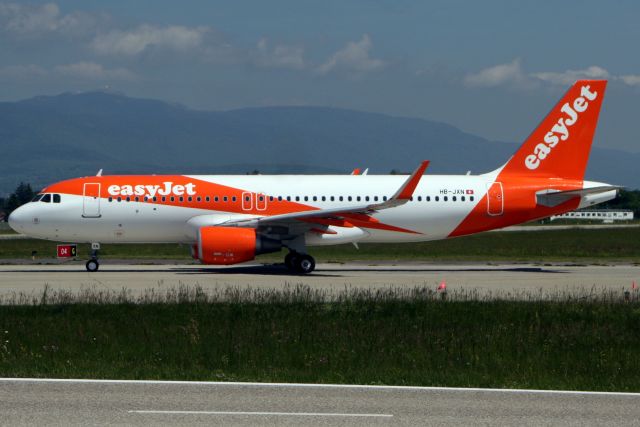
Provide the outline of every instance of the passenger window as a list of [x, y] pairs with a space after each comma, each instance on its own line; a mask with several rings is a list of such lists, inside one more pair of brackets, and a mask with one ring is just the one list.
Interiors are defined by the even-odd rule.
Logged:
[[[273, 196], [269, 196], [269, 201], [272, 202], [274, 201], [274, 197]], [[262, 201], [262, 198], [261, 199]]]
[[456, 196], [453, 196], [452, 198], [452, 202], [453, 200], [454, 202], [457, 200]]
[[417, 199], [420, 203], [422, 200], [422, 196], [418, 196]]
[[166, 202], [166, 198], [164, 195], [161, 200], [163, 201], [161, 202]]
[[435, 201], [438, 202], [439, 200], [439, 196], [435, 196]]
[[226, 202], [228, 201], [228, 196], [223, 196], [223, 201]]
[[282, 201], [283, 199], [283, 197], [282, 196], [278, 196], [278, 201]]
[[[122, 197], [119, 196], [117, 199], [118, 202], [121, 202], [122, 201]], [[155, 202], [155, 198], [154, 196], [154, 200]]]
[[287, 201], [291, 201], [291, 196], [287, 196], [286, 199]]
[[218, 196], [214, 196], [214, 202], [218, 202], [219, 201], [219, 197]]
[[474, 196], [470, 196], [470, 201], [474, 202], [472, 201], [474, 201]]
[[171, 196], [170, 199], [171, 202], [174, 202], [175, 201], [175, 197], [173, 196]]
[[210, 196], [206, 196], [205, 199], [206, 202], [210, 202]]
[[376, 201], [378, 201], [378, 196], [374, 196], [374, 201], [378, 202]]
[[332, 196], [330, 197], [330, 201], [333, 201], [331, 202], [335, 201], [335, 197], [333, 196]]
[[465, 202], [463, 201], [465, 201], [465, 196], [461, 196], [461, 201]]
[[352, 196], [348, 196], [348, 201], [352, 201]]
[[326, 201], [326, 197], [324, 196], [323, 195], [321, 200], [324, 201], [322, 202]]
[[448, 202], [448, 196], [444, 196], [443, 200], [446, 202], [447, 200]]
[[317, 196], [313, 196], [313, 201], [317, 201]]
[[343, 196], [339, 196], [339, 201], [343, 201]]
[[237, 197], [236, 196], [232, 196], [232, 202], [236, 202], [237, 201]]
[[383, 196], [383, 201], [387, 201], [387, 196]]
[[188, 202], [192, 202], [193, 199], [190, 195], [188, 198]]
[[296, 196], [295, 199], [296, 201], [300, 201], [300, 197], [298, 196]]
[[366, 196], [365, 198], [365, 202], [366, 200], [367, 202], [370, 200], [369, 196]]
[[426, 196], [426, 200], [428, 203], [431, 199], [430, 196]]
[[60, 194], [54, 194], [53, 197], [53, 203], [61, 203], [61, 198]]
[[128, 195], [126, 198], [127, 203], [128, 201], [129, 203], [131, 199]]
[[184, 201], [184, 197], [180, 196], [182, 197], [179, 197], [179, 202], [183, 202]]
[[113, 200], [113, 197], [109, 197], [108, 200], [110, 202], [114, 201]]
[[198, 196], [196, 200], [198, 201], [196, 202], [201, 202], [202, 200], [201, 196]]
[[137, 202], [139, 202], [139, 198], [137, 195], [135, 198], [136, 203]]

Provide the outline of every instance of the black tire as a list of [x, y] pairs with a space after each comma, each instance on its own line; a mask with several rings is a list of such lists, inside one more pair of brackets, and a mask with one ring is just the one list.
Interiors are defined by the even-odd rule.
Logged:
[[314, 271], [315, 267], [315, 262], [314, 258], [309, 255], [305, 254], [299, 256], [296, 260], [296, 271], [301, 274], [309, 274]]
[[97, 259], [92, 259], [88, 261], [87, 260], [86, 267], [87, 271], [91, 272], [95, 272], [98, 271], [99, 267], [99, 263]]
[[298, 255], [297, 253], [293, 252], [289, 252], [285, 257], [284, 262], [286, 267], [290, 270], [294, 271], [296, 270], [296, 266]]

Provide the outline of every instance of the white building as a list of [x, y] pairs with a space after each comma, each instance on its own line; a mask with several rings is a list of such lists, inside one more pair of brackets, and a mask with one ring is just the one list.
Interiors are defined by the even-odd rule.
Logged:
[[565, 214], [551, 216], [550, 219], [552, 221], [556, 219], [594, 220], [600, 220], [606, 223], [611, 223], [615, 221], [629, 221], [634, 219], [634, 212], [630, 210], [580, 210], [564, 213]]

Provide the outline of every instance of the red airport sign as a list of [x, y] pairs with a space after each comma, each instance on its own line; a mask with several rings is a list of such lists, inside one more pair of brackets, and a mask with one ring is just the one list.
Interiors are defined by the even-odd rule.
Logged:
[[73, 244], [69, 244], [67, 245], [57, 245], [57, 257], [60, 258], [69, 258], [76, 257], [77, 255], [77, 245]]

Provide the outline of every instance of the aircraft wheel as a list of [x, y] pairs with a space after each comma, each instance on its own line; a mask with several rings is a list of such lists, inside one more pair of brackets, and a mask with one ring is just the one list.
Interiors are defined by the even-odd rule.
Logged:
[[296, 270], [296, 266], [298, 255], [296, 252], [290, 251], [285, 257], [284, 261], [285, 265], [288, 269], [293, 271]]
[[296, 259], [296, 269], [298, 273], [304, 274], [308, 274], [314, 271], [315, 267], [315, 262], [314, 258], [307, 254], [305, 254], [300, 256], [300, 257]]
[[97, 259], [92, 259], [88, 261], [87, 260], [86, 267], [87, 271], [91, 272], [95, 272], [98, 271], [99, 267], [99, 263]]

